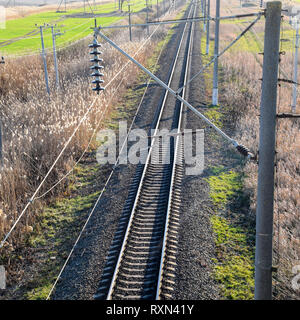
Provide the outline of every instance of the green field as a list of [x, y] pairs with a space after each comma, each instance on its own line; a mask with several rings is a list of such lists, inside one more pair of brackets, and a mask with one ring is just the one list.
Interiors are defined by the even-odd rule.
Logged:
[[[36, 26], [39, 26], [45, 24], [57, 25], [57, 27], [60, 31], [65, 33], [57, 38], [57, 47], [63, 47], [75, 41], [85, 37], [91, 33], [91, 29], [94, 25], [94, 18], [90, 17], [83, 18], [79, 17], [74, 18], [73, 15], [83, 13], [83, 8], [70, 10], [65, 13], [45, 12], [37, 14], [33, 14], [25, 17], [13, 20], [8, 20], [6, 23], [6, 29], [0, 30], [0, 54], [5, 55], [19, 55], [29, 53], [34, 53], [39, 52], [41, 45], [40, 32], [30, 33], [38, 30]], [[114, 2], [106, 4], [98, 5], [94, 11], [96, 14], [107, 13], [111, 13], [111, 17], [97, 17], [98, 25], [108, 25], [125, 18], [124, 16], [120, 16], [116, 11]], [[52, 48], [52, 41], [51, 28], [44, 28], [44, 39], [46, 48]], [[137, 12], [145, 8], [145, 1], [137, 0], [131, 0], [132, 6], [130, 11]], [[125, 13], [128, 9], [127, 3], [124, 3], [123, 10]], [[6, 40], [18, 40], [7, 45]], [[156, 8], [153, 0], [153, 10], [157, 9]]]

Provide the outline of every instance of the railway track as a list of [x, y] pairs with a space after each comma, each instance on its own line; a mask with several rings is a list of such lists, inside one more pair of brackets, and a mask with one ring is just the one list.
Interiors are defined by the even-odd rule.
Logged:
[[[174, 282], [176, 262], [177, 238], [177, 231], [179, 227], [180, 187], [183, 174], [182, 143], [180, 134], [170, 138], [169, 143], [165, 143], [165, 137], [159, 137], [161, 130], [176, 130], [178, 134], [181, 130], [183, 106], [180, 102], [165, 92], [162, 101], [158, 109], [157, 116], [155, 120], [154, 133], [150, 142], [150, 146], [145, 164], [138, 167], [136, 175], [132, 182], [128, 197], [112, 244], [108, 255], [98, 291], [94, 297], [98, 299], [118, 300], [127, 299], [171, 299], [174, 288]], [[185, 23], [181, 28], [181, 32], [168, 83], [171, 88], [176, 89], [184, 84], [187, 78], [192, 46], [193, 23]], [[197, 3], [190, 3], [185, 15], [191, 17], [196, 15]], [[180, 94], [185, 96], [185, 89]]]

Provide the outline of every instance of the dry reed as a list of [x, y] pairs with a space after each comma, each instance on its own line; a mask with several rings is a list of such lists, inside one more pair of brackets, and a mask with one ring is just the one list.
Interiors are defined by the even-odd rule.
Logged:
[[[55, 90], [55, 78], [52, 57], [48, 58], [49, 73], [51, 88], [50, 98], [46, 92], [41, 58], [37, 56], [26, 57], [17, 59], [8, 59], [1, 73], [0, 84], [0, 116], [3, 122], [3, 134], [4, 166], [0, 178], [0, 240], [4, 237], [47, 172], [80, 120], [91, 104], [95, 97], [92, 88], [90, 73], [90, 58], [88, 46], [89, 38], [58, 53], [61, 90]], [[87, 146], [91, 136], [101, 116], [102, 111], [107, 107], [108, 101], [112, 101], [108, 108], [113, 106], [127, 89], [133, 84], [136, 78], [137, 68], [131, 64], [97, 100], [94, 108], [75, 135], [70, 144], [41, 189], [40, 194], [47, 190], [64, 175], [73, 166]], [[7, 257], [7, 253], [14, 250], [23, 245], [23, 240], [27, 233], [32, 231], [38, 214], [44, 205], [55, 196], [61, 194], [70, 181], [66, 178], [61, 184], [50, 192], [44, 200], [34, 201], [1, 252], [2, 257]], [[102, 48], [105, 68], [105, 78], [106, 84], [128, 61], [105, 43]], [[123, 32], [113, 36], [114, 40], [118, 43], [129, 53], [133, 55], [141, 44], [139, 41], [127, 42]], [[151, 54], [158, 38], [165, 35], [164, 30], [151, 40], [136, 57], [143, 64]], [[113, 89], [121, 81], [117, 94]]]

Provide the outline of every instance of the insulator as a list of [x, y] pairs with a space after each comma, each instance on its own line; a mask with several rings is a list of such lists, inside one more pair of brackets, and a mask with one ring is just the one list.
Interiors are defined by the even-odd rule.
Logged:
[[91, 82], [96, 85], [92, 90], [97, 92], [99, 95], [100, 91], [106, 89], [100, 85], [105, 82], [100, 77], [104, 76], [105, 75], [101, 72], [99, 71], [105, 68], [99, 64], [104, 61], [101, 58], [97, 57], [103, 53], [97, 49], [102, 46], [101, 45], [101, 44], [97, 42], [97, 38], [94, 38], [93, 43], [89, 45], [89, 48], [93, 48], [93, 50], [89, 53], [94, 56], [93, 59], [90, 59], [90, 62], [93, 62], [94, 64], [90, 69], [94, 72], [90, 75], [96, 78]]
[[95, 72], [91, 74], [91, 76], [98, 77], [104, 76], [104, 74], [99, 72]]
[[238, 145], [236, 148], [243, 156], [248, 157], [249, 154], [250, 156], [250, 152], [249, 149], [242, 145]]
[[93, 51], [89, 53], [92, 55], [98, 55], [102, 54], [102, 52], [96, 49]]
[[94, 44], [90, 44], [89, 47], [90, 48], [97, 48], [101, 47], [101, 44], [97, 44], [93, 43]]
[[103, 59], [95, 57], [94, 59], [90, 59], [90, 62], [96, 62], [94, 63], [103, 62]]
[[99, 84], [104, 83], [104, 80], [98, 79], [96, 79], [91, 82], [94, 84]]
[[97, 92], [105, 90], [105, 88], [100, 86], [95, 86], [97, 87], [91, 89], [94, 91], [99, 91]]
[[89, 48], [97, 48], [101, 47], [101, 44], [96, 41], [98, 40], [94, 39], [92, 44], [89, 45]]
[[99, 65], [95, 65], [91, 67], [90, 68], [90, 69], [95, 70], [105, 69], [104, 68], [104, 66]]

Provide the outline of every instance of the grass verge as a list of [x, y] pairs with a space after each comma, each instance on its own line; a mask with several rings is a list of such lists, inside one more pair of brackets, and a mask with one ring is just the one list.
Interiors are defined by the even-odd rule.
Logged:
[[[243, 166], [240, 157], [226, 149], [225, 153], [229, 161], [225, 166], [210, 166], [208, 170], [208, 177], [205, 179], [208, 183], [210, 191], [209, 195], [212, 201], [214, 214], [211, 216], [210, 221], [215, 239], [216, 253], [216, 259], [214, 259], [213, 277], [220, 284], [220, 293], [223, 299], [240, 300], [248, 300], [253, 298], [254, 290], [254, 249], [255, 231], [253, 221], [247, 217], [249, 202], [248, 196], [244, 191], [244, 178], [241, 167]], [[226, 131], [231, 124], [227, 121], [233, 117], [229, 114], [233, 111], [226, 106], [213, 106], [208, 104], [203, 111], [206, 116], [210, 119], [220, 128]], [[201, 49], [203, 65], [207, 64], [212, 58], [213, 54], [213, 42], [210, 43], [209, 55], [205, 55], [206, 41], [205, 35], [201, 41]], [[211, 98], [213, 73], [210, 67], [203, 75], [205, 82], [207, 98]], [[213, 145], [218, 145], [218, 150], [221, 143], [219, 135], [214, 132], [210, 132], [209, 139]], [[220, 82], [222, 82], [222, 72], [220, 72]], [[222, 100], [222, 90], [220, 90], [220, 100]]]
[[245, 220], [243, 209], [248, 206], [248, 199], [243, 193], [243, 177], [238, 171], [230, 170], [221, 166], [210, 168], [212, 174], [207, 178], [210, 188], [210, 196], [214, 205], [214, 209], [215, 215], [212, 216], [210, 220], [215, 237], [217, 259], [215, 259], [214, 276], [216, 280], [220, 283], [221, 290], [221, 294], [225, 299], [244, 300], [248, 300], [253, 298], [254, 286], [254, 233], [253, 226], [249, 225]]
[[[64, 33], [60, 36], [56, 38], [57, 47], [61, 48], [73, 42], [81, 39], [91, 34], [91, 27], [93, 27], [93, 17], [89, 15], [83, 17], [83, 8], [69, 10], [65, 13], [52, 11], [33, 14], [20, 18], [6, 21], [6, 29], [0, 31], [0, 46], [2, 54], [6, 55], [19, 54], [23, 54], [37, 52], [41, 47], [41, 41], [39, 32], [36, 32], [36, 27], [44, 24], [55, 25]], [[98, 5], [94, 10], [95, 14], [111, 13], [111, 17], [107, 16], [98, 17], [98, 21], [102, 26], [106, 26], [123, 19], [127, 19], [126, 15], [118, 14], [116, 15], [114, 2]], [[43, 28], [45, 48], [52, 49], [52, 36], [50, 27]], [[131, 10], [134, 13], [144, 9], [145, 4], [137, 0], [133, 0]], [[124, 13], [128, 10], [127, 5], [124, 5]], [[156, 11], [156, 6], [153, 6], [152, 11]], [[16, 42], [9, 43], [11, 39]], [[163, 2], [161, 0], [157, 2]]]

